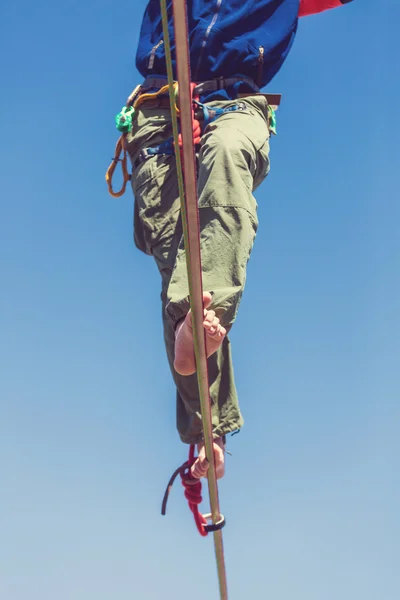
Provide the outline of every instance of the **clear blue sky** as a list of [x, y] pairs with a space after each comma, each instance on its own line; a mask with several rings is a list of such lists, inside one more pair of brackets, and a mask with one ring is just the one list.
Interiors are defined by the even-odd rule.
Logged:
[[[115, 201], [107, 195], [104, 176], [118, 136], [112, 120], [139, 79], [133, 63], [144, 0], [115, 4], [102, 0], [24, 1], [2, 4], [0, 11], [1, 88], [0, 311], [0, 597], [4, 600], [188, 600], [218, 599], [212, 540], [203, 540], [197, 534], [178, 485], [171, 496], [168, 519], [158, 515], [163, 490], [171, 471], [185, 459], [186, 451], [175, 432], [175, 399], [162, 345], [158, 274], [151, 260], [135, 251], [132, 240], [132, 194]], [[238, 388], [246, 423], [240, 435], [230, 439], [227, 475], [221, 486], [221, 506], [229, 521], [224, 536], [231, 600], [396, 600], [400, 595], [399, 376], [400, 372], [399, 113], [398, 1], [357, 0], [351, 5], [301, 22], [297, 40], [287, 63], [269, 89], [284, 93], [277, 138], [273, 140], [271, 175], [258, 192], [260, 230], [250, 265], [246, 292], [232, 336]]]

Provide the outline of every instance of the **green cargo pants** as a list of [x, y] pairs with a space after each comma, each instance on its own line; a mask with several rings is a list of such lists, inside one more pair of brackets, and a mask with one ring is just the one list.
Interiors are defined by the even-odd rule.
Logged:
[[[206, 127], [198, 155], [198, 186], [203, 278], [203, 289], [212, 293], [212, 308], [228, 331], [234, 323], [245, 284], [247, 266], [257, 230], [257, 206], [253, 192], [266, 176], [269, 169], [269, 135], [267, 102], [263, 96], [253, 96], [243, 100], [244, 110], [224, 114]], [[145, 253], [153, 256], [160, 272], [162, 284], [162, 315], [165, 345], [170, 366], [177, 389], [177, 428], [182, 441], [186, 443], [197, 443], [202, 440], [202, 426], [196, 374], [185, 377], [176, 373], [173, 366], [174, 358], [175, 325], [189, 310], [187, 274], [180, 215], [180, 205], [174, 157], [157, 155], [146, 160], [133, 170], [132, 185], [135, 198], [134, 215], [134, 237], [137, 247]], [[227, 335], [221, 347], [208, 361], [214, 438], [239, 429], [243, 424], [234, 379], [230, 342]], [[155, 146], [172, 136], [170, 110], [162, 108], [147, 108], [143, 104], [137, 115], [132, 132], [127, 136], [127, 145], [133, 164], [142, 149]], [[219, 101], [207, 105], [222, 107], [232, 106], [236, 101]]]

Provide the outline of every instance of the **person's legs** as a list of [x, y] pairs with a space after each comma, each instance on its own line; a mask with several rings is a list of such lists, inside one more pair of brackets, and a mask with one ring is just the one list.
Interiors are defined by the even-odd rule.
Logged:
[[[167, 291], [175, 264], [178, 248], [182, 243], [182, 227], [180, 217], [180, 206], [174, 157], [161, 157], [157, 156], [142, 163], [133, 171], [132, 185], [135, 198], [134, 217], [134, 236], [137, 247], [142, 251], [154, 257], [162, 278], [162, 314], [165, 344], [172, 375], [177, 388], [177, 429], [182, 441], [189, 444], [201, 442], [203, 437], [198, 387], [196, 375], [186, 376], [179, 375], [174, 368], [175, 348], [175, 326], [167, 316], [165, 309], [168, 301]], [[209, 378], [212, 403], [212, 418], [214, 435], [217, 439], [228, 432], [240, 429], [243, 423], [239, 408], [233, 373], [230, 342], [226, 336], [220, 349], [208, 361]], [[134, 163], [142, 148], [158, 145], [172, 134], [169, 111], [152, 108], [138, 111], [133, 130], [127, 137], [128, 150]], [[175, 282], [175, 290], [180, 283], [183, 295], [187, 296], [187, 272], [182, 270], [182, 282]]]
[[[226, 114], [208, 126], [203, 137], [198, 162], [198, 181], [201, 253], [202, 259], [203, 289], [212, 293], [211, 306], [224, 327], [229, 331], [236, 317], [246, 278], [246, 269], [257, 230], [257, 205], [252, 193], [265, 177], [269, 168], [268, 118], [266, 100], [262, 97], [246, 100], [246, 111]], [[182, 242], [178, 248], [176, 260], [167, 291], [167, 314], [173, 331], [177, 324], [190, 319], [185, 255]], [[226, 369], [230, 376], [219, 378], [216, 397], [211, 391], [213, 406], [219, 406], [232, 392], [233, 371], [228, 337], [226, 337], [218, 351], [207, 361], [212, 374], [214, 365], [216, 377], [222, 375], [221, 369]], [[213, 414], [215, 430], [220, 436], [240, 427], [242, 423], [236, 396], [226, 405], [230, 408], [223, 414], [220, 409]], [[175, 365], [192, 359], [192, 373], [195, 368], [190, 323], [186, 332], [185, 344], [175, 344], [174, 353]], [[192, 436], [188, 441], [198, 441], [197, 437]], [[193, 423], [189, 430], [193, 432]]]
[[[258, 223], [256, 211], [257, 207], [253, 192], [269, 171], [269, 136], [267, 107], [264, 99], [255, 99], [246, 103], [248, 109], [243, 112], [226, 114], [208, 127], [203, 138], [199, 158], [198, 184], [203, 288], [212, 292], [211, 305], [223, 326], [229, 330], [235, 320], [246, 279], [246, 269], [255, 238]], [[218, 381], [214, 396], [212, 386], [210, 392], [212, 404], [213, 432], [219, 443], [214, 446], [218, 475], [222, 477], [224, 460], [222, 439], [225, 434], [240, 428], [243, 423], [233, 382], [233, 369], [228, 338], [221, 334], [222, 340], [214, 342], [218, 350], [208, 359], [209, 375], [214, 364]], [[185, 255], [182, 242], [178, 249], [176, 261], [167, 291], [167, 313], [171, 326], [171, 337], [170, 346], [174, 353], [170, 360], [174, 359], [175, 371], [195, 373], [195, 362], [193, 348], [193, 336], [189, 310]], [[193, 469], [195, 476], [205, 476], [208, 467], [203, 446], [199, 445], [199, 458]], [[193, 420], [199, 422], [200, 415], [189, 411], [180, 422], [186, 423], [188, 413], [192, 418], [190, 433], [193, 434]], [[229, 372], [229, 377], [223, 377], [224, 370]], [[198, 422], [199, 434], [202, 426]], [[230, 398], [229, 402], [224, 402], [225, 398]]]

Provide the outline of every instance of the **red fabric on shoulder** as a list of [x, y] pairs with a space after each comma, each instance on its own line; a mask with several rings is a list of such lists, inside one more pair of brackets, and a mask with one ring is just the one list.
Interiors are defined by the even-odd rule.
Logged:
[[300, 17], [318, 13], [330, 9], [335, 8], [342, 5], [344, 3], [340, 0], [300, 0], [300, 4], [299, 15]]

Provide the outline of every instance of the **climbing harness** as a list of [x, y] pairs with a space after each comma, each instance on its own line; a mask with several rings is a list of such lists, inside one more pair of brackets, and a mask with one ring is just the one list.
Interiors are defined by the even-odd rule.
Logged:
[[[246, 103], [240, 102], [232, 106], [224, 108], [212, 107], [208, 107], [196, 100], [193, 101], [194, 106], [201, 110], [203, 114], [194, 114], [197, 118], [193, 120], [194, 127], [193, 130], [193, 142], [196, 148], [200, 144], [202, 135], [208, 125], [224, 114], [244, 110], [246, 110]], [[131, 163], [134, 170], [143, 162], [149, 158], [158, 155], [175, 155], [174, 142], [174, 138], [172, 137], [156, 146], [142, 149], [137, 157]], [[182, 146], [180, 137], [179, 147]], [[201, 122], [197, 119], [201, 117]]]
[[[132, 129], [134, 120], [140, 106], [154, 102], [157, 107], [172, 107], [168, 96], [171, 92], [176, 113], [180, 115], [179, 102], [179, 91], [178, 82], [174, 81], [172, 92], [169, 85], [163, 85], [158, 91], [149, 93], [141, 93], [142, 86], [138, 86], [127, 100], [127, 104], [115, 117], [116, 127], [122, 134], [117, 143], [114, 156], [106, 174], [106, 180], [110, 195], [116, 198], [122, 196], [125, 192], [127, 183], [131, 180], [127, 165], [126, 136]], [[213, 82], [206, 82], [202, 84], [191, 84], [193, 96], [192, 103], [194, 108], [193, 129], [193, 143], [196, 149], [201, 141], [201, 137], [209, 124], [225, 114], [240, 111], [245, 111], [247, 107], [245, 102], [239, 98], [247, 98], [250, 94], [238, 94], [239, 100], [236, 104], [223, 108], [209, 105], [199, 102], [199, 90], [203, 91], [203, 86]], [[175, 151], [173, 136], [157, 146], [142, 149], [132, 162], [132, 169], [134, 170], [149, 158], [159, 155], [163, 156], [174, 155]], [[279, 105], [281, 96], [277, 94], [265, 94], [268, 104], [269, 126], [270, 133], [276, 135], [276, 109]], [[117, 193], [113, 191], [112, 181], [115, 170], [119, 162], [121, 162], [123, 181], [121, 189]], [[179, 147], [182, 148], [182, 138], [179, 134]], [[159, 84], [164, 79], [160, 78], [154, 81]], [[238, 78], [231, 78], [234, 82]], [[225, 80], [229, 83], [230, 79]]]

